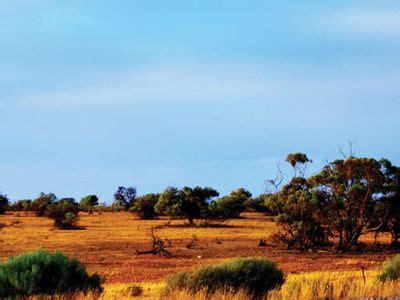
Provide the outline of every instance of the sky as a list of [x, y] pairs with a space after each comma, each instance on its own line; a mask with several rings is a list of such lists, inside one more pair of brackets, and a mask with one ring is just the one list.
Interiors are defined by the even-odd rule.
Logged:
[[309, 173], [315, 172], [327, 161], [339, 158], [338, 143], [345, 148], [350, 138], [354, 143], [355, 155], [389, 159], [396, 164], [400, 164], [400, 145], [398, 134], [400, 127], [400, 2], [396, 1], [287, 1], [189, 0], [101, 1], [0, 0], [0, 138], [1, 144], [0, 167], [0, 190], [13, 200], [34, 198], [41, 192], [54, 192], [59, 197], [74, 197], [78, 199], [87, 194], [97, 194], [102, 202], [110, 202], [118, 186], [136, 186], [138, 193], [159, 192], [168, 186], [212, 186], [223, 195], [238, 187], [245, 187], [255, 195], [265, 192], [265, 179], [274, 177], [278, 165], [283, 166], [286, 154], [294, 152], [305, 152], [313, 161]]

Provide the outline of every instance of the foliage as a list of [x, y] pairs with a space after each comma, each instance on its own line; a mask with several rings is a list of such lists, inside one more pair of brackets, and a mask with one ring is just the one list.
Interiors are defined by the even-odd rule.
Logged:
[[311, 248], [320, 245], [324, 245], [328, 243], [329, 230], [324, 227], [322, 217], [324, 214], [324, 198], [319, 196], [317, 192], [310, 190], [307, 180], [301, 177], [294, 177], [291, 182], [284, 186], [279, 193], [277, 198], [279, 202], [279, 211], [276, 218], [278, 224], [284, 229], [283, 232], [278, 234], [277, 237], [288, 245], [289, 248], [297, 246], [301, 248]]
[[28, 199], [22, 199], [24, 200], [19, 200], [11, 204], [10, 209], [14, 211], [27, 211], [31, 210], [32, 200]]
[[391, 231], [394, 242], [398, 240], [400, 231], [400, 216], [398, 212], [400, 208], [399, 190], [399, 170], [391, 165], [387, 160], [378, 161], [372, 158], [358, 158], [353, 156], [340, 160], [336, 160], [324, 166], [322, 170], [309, 178], [297, 174], [305, 175], [305, 169], [302, 165], [310, 161], [306, 155], [297, 153], [288, 155], [287, 161], [300, 172], [295, 171], [295, 175], [289, 183], [283, 186], [281, 190], [271, 197], [267, 204], [270, 210], [277, 215], [277, 221], [281, 226], [283, 230], [279, 237], [290, 246], [298, 245], [304, 248], [314, 247], [328, 243], [331, 236], [337, 237], [338, 242], [337, 249], [348, 250], [356, 246], [361, 235], [371, 231]]
[[81, 199], [79, 204], [80, 210], [88, 212], [91, 212], [95, 206], [96, 206], [100, 203], [97, 201], [99, 201], [98, 197], [95, 195], [87, 195]]
[[92, 291], [97, 292], [101, 292], [102, 290], [100, 277], [96, 274], [88, 275], [84, 266], [74, 259], [69, 259], [60, 252], [51, 253], [41, 250], [10, 258], [4, 263], [0, 265], [0, 297], [30, 296], [35, 295], [47, 295], [64, 294], [76, 292], [87, 292]]
[[151, 193], [136, 198], [135, 203], [130, 209], [130, 211], [136, 212], [143, 219], [154, 219], [156, 215], [155, 210], [155, 206], [159, 199], [159, 194], [155, 194]]
[[5, 214], [5, 213], [9, 206], [9, 201], [6, 195], [0, 194], [0, 214]]
[[165, 214], [174, 217], [187, 217], [189, 224], [193, 224], [194, 219], [206, 215], [209, 200], [219, 195], [217, 191], [208, 187], [203, 188], [198, 186], [194, 188], [185, 187], [180, 190], [174, 187], [170, 187], [163, 191], [155, 207], [155, 211], [160, 214]]
[[249, 198], [249, 199], [245, 201], [244, 206], [245, 204], [246, 209], [265, 213], [268, 215], [272, 215], [273, 214], [268, 204], [269, 204], [271, 197], [272, 197], [276, 196], [273, 194], [265, 193], [253, 198]]
[[56, 202], [57, 198], [55, 194], [51, 193], [46, 194], [42, 192], [39, 196], [39, 197], [33, 200], [31, 204], [31, 210], [35, 212], [37, 216], [44, 216], [47, 208], [48, 206], [53, 204]]
[[361, 158], [351, 157], [344, 160], [336, 160], [327, 165], [317, 174], [311, 177], [309, 181], [312, 186], [314, 191], [318, 191], [325, 199], [324, 208], [327, 212], [324, 217], [324, 222], [330, 226], [336, 234], [339, 240], [338, 249], [350, 249], [357, 244], [360, 236], [371, 229], [375, 219], [375, 211], [376, 205], [383, 190], [384, 182], [384, 177], [381, 168], [381, 164], [373, 158]]
[[185, 290], [194, 293], [205, 290], [209, 295], [217, 291], [236, 292], [240, 290], [245, 290], [249, 296], [256, 297], [260, 297], [264, 295], [269, 291], [282, 285], [284, 281], [284, 276], [282, 271], [278, 269], [274, 263], [267, 259], [263, 258], [238, 258], [228, 260], [220, 264], [199, 267], [192, 271], [182, 272], [174, 275], [169, 278], [167, 284], [167, 291], [171, 292], [177, 290]]
[[211, 217], [222, 218], [234, 218], [239, 216], [245, 209], [245, 205], [251, 198], [251, 193], [243, 188], [240, 188], [235, 190], [230, 194], [219, 199], [209, 204], [209, 214]]
[[400, 274], [400, 255], [396, 255], [395, 257], [389, 260], [388, 260], [383, 264], [381, 272], [378, 276], [379, 281], [396, 280], [399, 278]]
[[395, 166], [389, 161], [385, 159], [380, 160], [382, 167], [382, 171], [384, 175], [384, 183], [383, 188], [381, 192], [383, 196], [380, 205], [376, 211], [378, 219], [376, 226], [383, 223], [383, 225], [380, 229], [380, 231], [385, 231], [390, 232], [392, 239], [391, 245], [394, 249], [399, 247], [400, 230], [400, 168]]
[[119, 206], [123, 207], [126, 211], [131, 207], [135, 204], [134, 203], [137, 193], [137, 191], [135, 187], [127, 187], [119, 186], [117, 190], [114, 195], [114, 203]]
[[55, 221], [54, 225], [59, 228], [64, 229], [72, 229], [76, 228], [77, 218], [79, 210], [79, 207], [74, 198], [65, 198], [59, 200], [55, 203], [48, 206], [46, 210], [45, 215]]

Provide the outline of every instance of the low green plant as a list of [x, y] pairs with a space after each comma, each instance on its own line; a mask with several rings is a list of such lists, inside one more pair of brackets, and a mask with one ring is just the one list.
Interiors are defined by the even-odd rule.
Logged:
[[57, 295], [81, 292], [85, 293], [90, 292], [100, 293], [102, 290], [100, 276], [96, 274], [88, 275], [85, 266], [75, 259], [70, 259], [60, 252], [50, 253], [43, 250], [36, 251], [9, 258], [5, 263], [0, 264], [0, 298], [20, 296], [47, 295]]
[[260, 297], [264, 295], [269, 291], [281, 286], [284, 281], [284, 275], [282, 271], [277, 268], [275, 263], [265, 258], [236, 258], [225, 261], [220, 264], [199, 267], [191, 271], [181, 272], [170, 277], [167, 282], [166, 292], [169, 293], [178, 290], [185, 290], [194, 294], [200, 291], [204, 291], [209, 294], [213, 294], [217, 291], [228, 292], [237, 292], [243, 289], [250, 297]]
[[398, 279], [400, 275], [400, 254], [389, 260], [385, 261], [385, 262], [382, 266], [382, 268], [380, 274], [378, 275], [378, 279], [383, 282], [389, 280], [393, 280], [393, 281]]

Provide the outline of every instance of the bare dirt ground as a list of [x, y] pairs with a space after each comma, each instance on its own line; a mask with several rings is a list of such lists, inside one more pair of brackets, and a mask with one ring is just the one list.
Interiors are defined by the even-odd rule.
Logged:
[[[0, 261], [4, 261], [7, 257], [40, 248], [53, 251], [58, 250], [75, 257], [85, 264], [91, 272], [95, 271], [104, 276], [107, 283], [119, 283], [155, 281], [165, 278], [169, 274], [201, 264], [215, 263], [227, 258], [241, 256], [265, 256], [273, 260], [287, 273], [299, 273], [317, 271], [326, 271], [359, 270], [363, 267], [374, 268], [387, 258], [393, 256], [391, 252], [379, 250], [359, 253], [336, 254], [323, 251], [313, 252], [286, 251], [282, 246], [275, 244], [271, 236], [279, 229], [271, 218], [257, 213], [245, 213], [241, 219], [230, 220], [216, 226], [200, 227], [186, 227], [183, 220], [170, 221], [165, 219], [151, 221], [139, 220], [133, 215], [129, 213], [80, 214], [79, 225], [86, 228], [81, 230], [58, 230], [53, 227], [53, 221], [46, 218], [39, 218], [27, 213], [8, 213], [0, 218], [0, 223], [14, 225], [0, 229]], [[159, 237], [168, 239], [172, 242], [171, 257], [148, 255], [135, 255], [135, 249], [145, 250], [150, 247], [149, 232], [153, 226], [161, 227], [155, 231]], [[363, 243], [372, 244], [373, 235], [361, 238]], [[267, 247], [258, 247], [259, 239], [267, 239]], [[192, 241], [194, 235], [198, 240], [192, 249], [186, 245]], [[381, 243], [388, 243], [388, 236], [382, 236], [377, 240]]]

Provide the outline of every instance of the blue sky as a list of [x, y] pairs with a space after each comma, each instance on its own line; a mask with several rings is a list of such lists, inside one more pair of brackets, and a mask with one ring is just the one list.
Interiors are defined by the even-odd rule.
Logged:
[[400, 145], [398, 137], [400, 122], [400, 4], [396, 1], [87, 1], [0, 0], [0, 99], [1, 123], [0, 190], [15, 199], [36, 197], [41, 191], [54, 192], [60, 197], [72, 196], [77, 198], [90, 193], [98, 194], [102, 201], [110, 201], [118, 185], [135, 185], [140, 194], [161, 191], [167, 186], [204, 185], [215, 187], [223, 194], [243, 185], [255, 194], [263, 192], [265, 179], [274, 176], [277, 164], [282, 164], [287, 153], [300, 151], [307, 153], [315, 161], [310, 172], [319, 168], [323, 161], [339, 157], [336, 143], [345, 145], [348, 139], [356, 140], [354, 147], [359, 156], [385, 157], [400, 165]]

